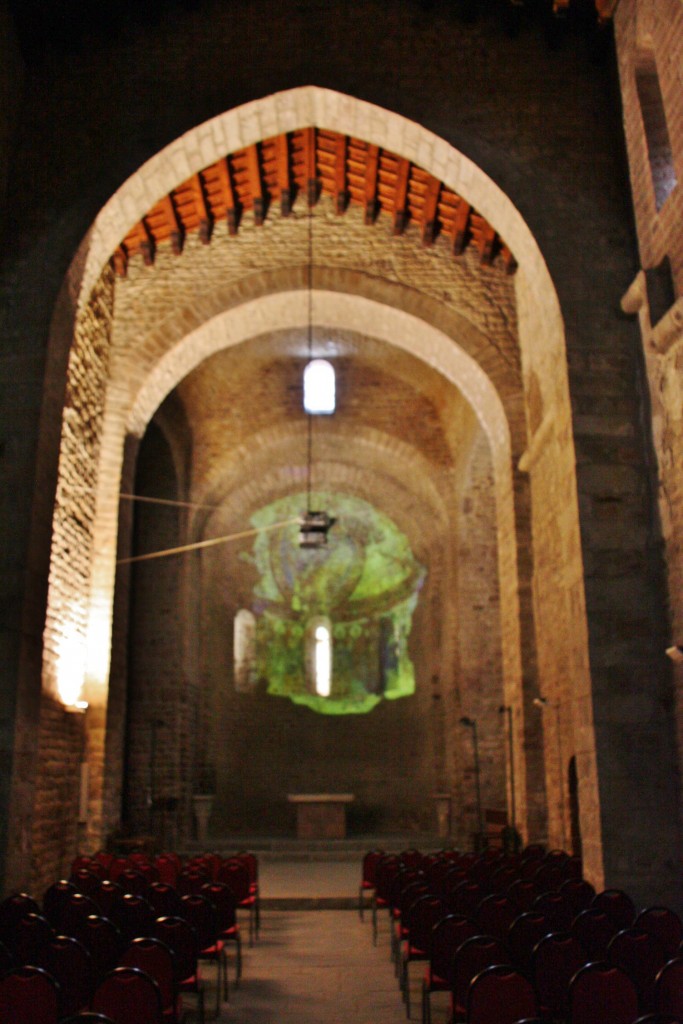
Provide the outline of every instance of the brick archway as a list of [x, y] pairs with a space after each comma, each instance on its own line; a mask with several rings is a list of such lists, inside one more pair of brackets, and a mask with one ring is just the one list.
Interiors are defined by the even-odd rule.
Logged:
[[[527, 398], [526, 419], [527, 448], [517, 466], [513, 466], [509, 423], [487, 374], [429, 322], [414, 317], [399, 343], [434, 367], [466, 395], [487, 433], [493, 458], [498, 522], [499, 576], [504, 589], [505, 702], [520, 708], [517, 720], [518, 779], [524, 772], [523, 746], [525, 705], [533, 695], [523, 692], [522, 682], [514, 494], [523, 473], [527, 482], [536, 563], [535, 636], [546, 694], [566, 668], [565, 653], [572, 674], [571, 717], [576, 724], [572, 743], [582, 766], [582, 812], [586, 817], [583, 833], [596, 838], [583, 849], [587, 874], [599, 884], [602, 872], [598, 806], [572, 436], [562, 321], [555, 289], [538, 246], [518, 211], [489, 177], [449, 144], [404, 118], [355, 99], [313, 86], [260, 99], [213, 119], [174, 142], [129, 179], [102, 210], [71, 269], [63, 294], [69, 314], [56, 320], [54, 343], [65, 329], [75, 333], [91, 308], [95, 290], [107, 291], [106, 262], [128, 227], [176, 183], [220, 154], [296, 127], [318, 125], [364, 138], [415, 161], [473, 203], [509, 243], [519, 267], [515, 282], [522, 374]], [[118, 493], [126, 431], [141, 433], [159, 401], [202, 354], [246, 336], [240, 322], [248, 304], [214, 320], [188, 336], [148, 374], [134, 404], [117, 378], [117, 366], [102, 352], [98, 399], [104, 407], [92, 476], [94, 495], [90, 563], [85, 578], [87, 607], [79, 612], [85, 656], [85, 689], [92, 704], [106, 707], [116, 542]], [[319, 322], [356, 327], [363, 317], [363, 328], [397, 343], [395, 329], [406, 313], [350, 295], [319, 293]], [[293, 326], [302, 324], [302, 293], [291, 292], [256, 301], [263, 329], [288, 315]], [[60, 581], [50, 592], [50, 610], [57, 615], [69, 598]], [[70, 364], [71, 393], [79, 395], [78, 367]], [[102, 761], [102, 738], [92, 744], [92, 758]], [[559, 618], [565, 643], [554, 655]], [[101, 796], [93, 820], [95, 833], [102, 817]], [[55, 543], [53, 565], [64, 557]], [[545, 595], [553, 589], [553, 598], [544, 610]], [[59, 478], [69, 474], [63, 457]], [[46, 659], [48, 680], [54, 651]], [[563, 584], [557, 589], [557, 560]]]

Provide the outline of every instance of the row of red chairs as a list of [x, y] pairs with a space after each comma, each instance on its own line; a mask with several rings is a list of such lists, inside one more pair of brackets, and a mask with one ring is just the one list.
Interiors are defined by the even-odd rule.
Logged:
[[[666, 907], [649, 908], [637, 915], [630, 897], [619, 889], [597, 894], [581, 877], [575, 860], [559, 850], [548, 853], [537, 847], [514, 856], [491, 850], [478, 857], [445, 850], [425, 856], [414, 849], [395, 856], [371, 850], [364, 859], [359, 899], [361, 918], [365, 893], [372, 892], [373, 941], [377, 942], [377, 911], [386, 906], [391, 924], [392, 954], [410, 1017], [410, 962], [424, 959], [428, 964], [423, 981], [423, 1022], [429, 1021], [431, 991], [451, 990], [453, 1020], [514, 1021], [518, 1009], [528, 1016], [548, 1012], [554, 1019], [593, 1022], [599, 1001], [593, 1003], [591, 1015], [581, 1017], [579, 993], [592, 986], [601, 991], [624, 1024], [631, 1024], [639, 1012], [683, 1012], [683, 961], [677, 957], [682, 937], [681, 919]], [[545, 884], [551, 877], [560, 884], [556, 891], [537, 893], [538, 880]], [[491, 1000], [509, 987], [503, 1008], [492, 1009]], [[476, 976], [488, 968], [490, 973], [473, 995], [472, 984]], [[581, 971], [582, 982], [570, 993], [570, 979]], [[566, 961], [551, 962], [560, 950]], [[518, 1006], [512, 990], [522, 993]], [[480, 1015], [488, 1005], [489, 1018]]]
[[[124, 949], [136, 942], [154, 946], [162, 941], [171, 951], [175, 960], [175, 978], [179, 992], [192, 992], [197, 996], [200, 1019], [204, 1019], [204, 990], [198, 964], [200, 960], [216, 963], [216, 1015], [220, 1008], [220, 996], [228, 998], [226, 943], [236, 943], [236, 985], [241, 977], [241, 940], [236, 918], [236, 899], [225, 883], [207, 883], [204, 893], [180, 896], [162, 883], [154, 883], [167, 897], [172, 894], [176, 902], [164, 909], [172, 912], [160, 916], [144, 896], [119, 893], [109, 908], [110, 917], [103, 916], [92, 898], [76, 891], [71, 883], [62, 881], [48, 888], [43, 901], [43, 915], [34, 899], [25, 894], [17, 894], [0, 903], [0, 931], [7, 945], [0, 945], [0, 960], [13, 991], [22, 992], [23, 969], [28, 966], [39, 967], [56, 975], [63, 987], [62, 1003], [69, 1009], [84, 1005], [84, 996], [91, 996], [111, 970], [115, 968]], [[168, 1018], [174, 1004], [164, 998], [163, 1007]], [[103, 880], [109, 898], [114, 884]], [[12, 1019], [4, 1017], [0, 998], [0, 1020]], [[138, 955], [142, 952], [139, 945], [133, 948]], [[127, 966], [144, 966], [128, 962]], [[32, 1020], [30, 1006], [28, 1020]]]
[[227, 883], [235, 893], [239, 907], [249, 911], [249, 941], [251, 946], [260, 929], [260, 901], [257, 858], [252, 852], [244, 852], [225, 858], [217, 854], [209, 853], [195, 856], [184, 862], [176, 853], [164, 853], [152, 858], [142, 853], [133, 853], [126, 857], [118, 857], [108, 852], [100, 851], [92, 856], [80, 855], [72, 862], [70, 879], [87, 895], [103, 881], [113, 882], [121, 886], [125, 892], [147, 895], [153, 882], [160, 882], [175, 888], [180, 895], [197, 893], [209, 882]]

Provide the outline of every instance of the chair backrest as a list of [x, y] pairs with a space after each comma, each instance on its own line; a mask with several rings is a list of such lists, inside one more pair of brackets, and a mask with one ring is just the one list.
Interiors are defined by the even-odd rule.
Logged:
[[94, 983], [97, 984], [101, 979], [116, 963], [123, 947], [121, 934], [112, 921], [107, 918], [94, 914], [77, 923], [76, 938], [80, 940], [90, 953]]
[[446, 913], [442, 900], [438, 897], [427, 894], [418, 897], [408, 909], [405, 916], [405, 926], [407, 930], [409, 944], [415, 950], [430, 956], [433, 927]]
[[497, 964], [508, 964], [510, 955], [501, 942], [492, 936], [478, 935], [464, 941], [455, 952], [452, 963], [451, 986], [454, 1013], [456, 1017], [465, 1015], [467, 1010], [467, 998], [470, 984], [474, 977], [487, 967]]
[[417, 848], [411, 848], [403, 851], [399, 854], [399, 858], [402, 864], [407, 868], [421, 869], [422, 863], [423, 855]]
[[580, 968], [569, 984], [569, 1024], [594, 1024], [598, 1021], [608, 1021], [612, 1024], [632, 1024], [638, 1015], [638, 999], [636, 987], [625, 972], [616, 966], [601, 962], [591, 962]]
[[92, 960], [89, 952], [81, 942], [70, 936], [58, 935], [53, 938], [38, 951], [34, 961], [36, 965], [45, 968], [60, 984], [60, 1016], [74, 1014], [87, 1006], [93, 990]]
[[518, 878], [510, 884], [506, 891], [506, 895], [519, 907], [520, 911], [525, 911], [530, 910], [538, 894], [534, 885], [530, 879]]
[[[176, 889], [180, 896], [199, 893], [202, 887], [206, 882], [211, 880], [209, 872], [198, 867], [193, 868], [185, 868], [179, 872], [176, 883]], [[248, 872], [245, 866], [241, 864], [241, 870], [248, 879]]]
[[532, 909], [538, 910], [545, 914], [552, 926], [550, 930], [561, 931], [568, 931], [576, 914], [570, 898], [558, 890], [538, 894], [532, 905]]
[[219, 933], [225, 932], [236, 927], [237, 923], [236, 913], [237, 909], [237, 899], [227, 883], [215, 882], [207, 883], [202, 887], [201, 895], [206, 897], [215, 908]]
[[467, 1024], [489, 1024], [493, 1021], [497, 1024], [515, 1024], [521, 1019], [535, 1016], [537, 1012], [535, 989], [524, 975], [509, 965], [498, 964], [484, 969], [471, 982], [468, 993]]
[[384, 851], [380, 849], [375, 849], [365, 853], [362, 863], [362, 882], [368, 886], [374, 886], [377, 862], [384, 856]]
[[158, 881], [150, 884], [148, 895], [148, 899], [154, 910], [157, 917], [168, 916], [181, 916], [182, 909], [181, 898], [180, 894], [176, 891], [175, 887], [169, 883]]
[[605, 959], [609, 942], [619, 929], [613, 919], [603, 910], [597, 906], [592, 906], [578, 914], [572, 923], [570, 931], [585, 947], [590, 959], [595, 960]]
[[139, 968], [148, 974], [156, 981], [159, 989], [163, 1011], [175, 1006], [177, 995], [175, 960], [174, 954], [170, 947], [160, 939], [153, 937], [137, 937], [123, 951], [119, 960], [119, 965]]
[[454, 956], [457, 949], [465, 940], [478, 934], [478, 926], [473, 920], [463, 915], [449, 914], [436, 923], [432, 929], [430, 962], [432, 973], [442, 979], [449, 980]]
[[91, 899], [96, 903], [101, 915], [107, 917], [111, 917], [112, 908], [123, 898], [124, 892], [122, 888], [118, 883], [108, 879], [102, 879], [97, 886], [90, 894]]
[[95, 990], [92, 1001], [92, 1009], [110, 1016], [119, 1024], [162, 1024], [164, 1020], [159, 986], [147, 973], [134, 967], [122, 966], [114, 969], [105, 976]]
[[67, 934], [79, 937], [78, 932], [81, 923], [91, 915], [99, 915], [99, 908], [92, 898], [82, 893], [75, 892], [65, 901], [60, 914], [60, 929]]
[[677, 956], [683, 935], [683, 925], [679, 916], [671, 909], [667, 907], [654, 905], [644, 909], [639, 913], [634, 922], [635, 926], [643, 929], [658, 939], [662, 945], [669, 959]]
[[561, 885], [558, 891], [569, 901], [572, 909], [572, 918], [589, 906], [595, 894], [595, 890], [591, 883], [584, 879], [568, 878]]
[[483, 898], [476, 908], [474, 916], [479, 925], [483, 934], [493, 935], [502, 942], [506, 942], [510, 926], [519, 913], [517, 906], [504, 894], [492, 894]]
[[183, 917], [192, 925], [196, 933], [198, 946], [200, 952], [214, 945], [218, 937], [218, 925], [216, 909], [207, 897], [199, 893], [192, 893], [182, 896]]
[[667, 956], [658, 939], [640, 928], [633, 927], [621, 930], [613, 937], [608, 946], [607, 956], [608, 962], [617, 966], [626, 972], [637, 987], [641, 1009], [651, 1011], [655, 1009], [654, 1001], [655, 981], [659, 972], [666, 962]]
[[[376, 897], [381, 901], [387, 901], [392, 880], [401, 869], [401, 864], [397, 855], [393, 854], [387, 854], [377, 862], [375, 874], [375, 887]], [[220, 880], [229, 882], [228, 878], [222, 876], [222, 869], [218, 876]]]
[[128, 942], [137, 937], [150, 935], [156, 918], [155, 910], [144, 896], [132, 893], [126, 893], [112, 908], [111, 919], [119, 930], [124, 942]]
[[14, 951], [16, 959], [19, 964], [33, 963], [35, 953], [54, 936], [53, 927], [46, 917], [37, 913], [28, 913], [18, 922], [15, 940], [15, 947]]
[[116, 880], [123, 890], [124, 894], [132, 894], [146, 897], [150, 883], [143, 872], [135, 866], [125, 868], [118, 873]]
[[10, 950], [14, 950], [17, 926], [22, 917], [29, 913], [40, 913], [40, 908], [38, 904], [32, 897], [25, 893], [19, 892], [9, 896], [0, 903], [0, 939]]
[[70, 881], [66, 879], [60, 879], [49, 886], [45, 891], [42, 901], [43, 914], [51, 921], [54, 926], [59, 927], [61, 923], [61, 918], [62, 910], [71, 895], [77, 891], [75, 885]]
[[470, 917], [475, 917], [477, 908], [485, 894], [480, 884], [472, 881], [465, 880], [456, 886], [445, 898], [450, 912], [455, 913], [463, 914]]
[[56, 1024], [59, 1013], [59, 984], [44, 968], [36, 966], [24, 966], [10, 970], [0, 980], [0, 1020], [9, 1024]]
[[568, 933], [550, 933], [539, 940], [532, 953], [531, 960], [531, 971], [541, 1007], [553, 1019], [564, 1019], [567, 1010], [569, 984], [572, 978], [588, 959], [586, 951], [578, 939]]
[[614, 922], [618, 930], [628, 928], [633, 924], [636, 915], [633, 901], [623, 890], [611, 888], [596, 894], [591, 902], [591, 906], [604, 911]]
[[197, 972], [197, 963], [199, 950], [196, 932], [193, 926], [184, 918], [173, 916], [169, 916], [156, 919], [153, 928], [153, 936], [160, 939], [174, 952], [178, 982], [194, 977]]
[[[244, 862], [236, 858], [231, 858], [221, 863], [218, 869], [215, 880], [227, 883], [233, 890], [239, 903], [249, 898], [250, 892], [250, 880], [249, 869]], [[201, 891], [201, 884], [196, 891]], [[208, 880], [205, 877], [204, 882]]]
[[[102, 879], [102, 875], [98, 871], [94, 871], [88, 866], [83, 866], [72, 872], [70, 876], [70, 880], [75, 887], [77, 891], [85, 895], [91, 895], [94, 889], [98, 887], [99, 883]], [[99, 863], [93, 861], [91, 866], [104, 870]]]
[[656, 1009], [662, 1013], [668, 1013], [683, 1018], [683, 957], [675, 957], [666, 963], [658, 973], [655, 984], [655, 997]]
[[155, 859], [155, 866], [157, 869], [159, 881], [175, 887], [179, 870], [179, 866], [175, 858], [168, 854], [159, 854]]
[[541, 939], [553, 930], [548, 918], [545, 914], [538, 910], [531, 910], [518, 915], [510, 925], [507, 937], [507, 946], [510, 951], [513, 963], [520, 967], [525, 968], [529, 966], [534, 948]]

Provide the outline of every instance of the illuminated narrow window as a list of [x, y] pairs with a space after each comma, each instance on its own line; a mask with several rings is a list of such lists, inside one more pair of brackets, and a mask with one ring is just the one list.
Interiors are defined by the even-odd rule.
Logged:
[[304, 410], [311, 415], [328, 415], [334, 413], [336, 404], [335, 391], [335, 370], [327, 360], [321, 359], [314, 359], [305, 366], [304, 373]]
[[654, 54], [648, 51], [642, 51], [639, 57], [635, 75], [638, 95], [641, 111], [657, 210], [661, 208], [677, 183], [663, 97]]
[[234, 645], [234, 682], [235, 690], [239, 692], [248, 692], [254, 687], [256, 672], [256, 619], [252, 612], [247, 609], [240, 609], [235, 616], [233, 629]]
[[315, 630], [315, 656], [314, 660], [315, 680], [315, 688], [318, 695], [324, 697], [329, 697], [331, 692], [331, 646], [329, 629], [323, 625], [318, 625]]
[[332, 690], [332, 633], [330, 620], [321, 616], [308, 621], [305, 637], [305, 654], [307, 685], [310, 692], [321, 697], [330, 697]]

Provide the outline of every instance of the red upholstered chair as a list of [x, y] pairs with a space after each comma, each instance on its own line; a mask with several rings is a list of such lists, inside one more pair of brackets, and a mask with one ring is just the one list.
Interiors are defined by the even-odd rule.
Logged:
[[115, 966], [123, 946], [120, 933], [116, 927], [110, 920], [99, 915], [91, 915], [76, 923], [75, 937], [83, 944], [90, 953], [94, 983], [96, 985], [107, 972]]
[[90, 896], [97, 905], [100, 915], [111, 918], [113, 907], [124, 897], [124, 892], [122, 888], [119, 884], [108, 879], [104, 879], [99, 882], [98, 887], [91, 892]]
[[54, 936], [54, 930], [48, 919], [37, 913], [28, 913], [18, 922], [15, 940], [14, 954], [18, 964], [26, 964], [33, 963], [36, 952]]
[[220, 1011], [221, 990], [225, 1001], [229, 995], [228, 989], [227, 966], [224, 943], [219, 934], [218, 921], [216, 909], [207, 897], [199, 893], [197, 894], [187, 894], [182, 897], [183, 917], [191, 924], [195, 931], [198, 945], [198, 959], [216, 964], [216, 1017]]
[[0, 1021], [10, 1024], [57, 1024], [59, 1011], [59, 984], [45, 969], [35, 966], [24, 966], [12, 969], [0, 979]]
[[480, 972], [471, 982], [468, 993], [467, 1024], [512, 1024], [524, 1018], [533, 1017], [537, 1012], [534, 988], [524, 975], [509, 965], [493, 965]]
[[[260, 929], [260, 902], [259, 871], [258, 858], [252, 851], [241, 851], [235, 856], [245, 864], [249, 872], [250, 884], [250, 893], [255, 899], [255, 926], [257, 937]], [[215, 881], [217, 877], [217, 871], [220, 864], [220, 858], [218, 858], [218, 863], [212, 877]]]
[[150, 884], [148, 895], [148, 900], [154, 909], [156, 917], [169, 916], [181, 916], [182, 906], [181, 897], [173, 886], [168, 883], [158, 881]]
[[569, 933], [550, 933], [542, 938], [534, 948], [531, 959], [531, 971], [539, 1002], [539, 1011], [553, 1020], [564, 1020], [568, 1010], [568, 993], [570, 980], [587, 961], [587, 954], [580, 942]]
[[463, 882], [468, 881], [468, 869], [457, 863], [451, 863], [449, 869], [442, 875], [440, 885], [437, 890], [442, 897], [446, 898]]
[[87, 870], [101, 878], [106, 876], [107, 869], [100, 858], [82, 854], [76, 856], [71, 863], [70, 872], [72, 875], [83, 869]]
[[657, 1012], [666, 1013], [683, 1018], [683, 957], [675, 957], [666, 963], [658, 973], [655, 984], [655, 1000]]
[[125, 893], [120, 900], [116, 902], [112, 908], [111, 919], [118, 929], [124, 943], [128, 943], [137, 937], [150, 935], [157, 916], [152, 906], [144, 896], [132, 893]]
[[158, 880], [164, 883], [175, 887], [180, 866], [175, 858], [169, 854], [163, 853], [157, 856], [154, 863], [158, 873]]
[[558, 890], [540, 893], [534, 901], [531, 909], [540, 911], [547, 917], [551, 925], [550, 931], [568, 931], [576, 915], [573, 905], [569, 897]]
[[205, 1016], [203, 979], [200, 974], [198, 959], [199, 950], [197, 936], [194, 928], [185, 918], [174, 916], [161, 917], [155, 921], [153, 935], [164, 942], [175, 954], [176, 980], [180, 994], [191, 993], [197, 996], [197, 1005], [199, 1024], [204, 1024]]
[[450, 893], [445, 898], [449, 911], [453, 913], [462, 914], [466, 916], [475, 917], [477, 908], [485, 894], [480, 884], [475, 882], [466, 880], [462, 882]]
[[91, 956], [83, 944], [73, 937], [58, 935], [42, 946], [34, 958], [34, 964], [43, 968], [58, 981], [60, 988], [59, 1011], [60, 1017], [77, 1013], [87, 1008], [94, 987]]
[[572, 923], [570, 931], [582, 944], [591, 960], [601, 960], [606, 958], [608, 944], [619, 928], [612, 918], [598, 906], [591, 906], [577, 916]]
[[482, 934], [492, 935], [502, 942], [506, 942], [510, 927], [512, 923], [518, 915], [519, 911], [516, 905], [504, 894], [492, 894], [483, 898], [475, 909], [474, 918], [480, 926]]
[[238, 858], [230, 858], [220, 864], [215, 880], [227, 883], [235, 894], [239, 908], [247, 910], [249, 915], [249, 945], [252, 946], [255, 938], [258, 938], [259, 921], [257, 913], [258, 905], [258, 896], [252, 890], [250, 871], [247, 865]]
[[182, 1013], [182, 1001], [176, 981], [175, 960], [173, 952], [162, 940], [152, 937], [137, 937], [123, 951], [119, 960], [119, 966], [136, 967], [151, 976], [158, 984], [163, 1015], [167, 1024], [179, 1024]]
[[410, 962], [430, 960], [432, 934], [435, 924], [445, 916], [444, 903], [437, 897], [426, 894], [418, 897], [408, 909], [405, 915], [406, 938], [399, 952], [399, 969], [400, 985], [406, 1004], [406, 1013], [410, 1018], [411, 1004], [410, 979], [409, 971]]
[[143, 872], [136, 867], [126, 867], [119, 872], [115, 880], [121, 887], [125, 894], [132, 894], [146, 897], [150, 883]]
[[148, 974], [134, 967], [121, 966], [114, 969], [105, 976], [96, 989], [92, 1001], [92, 1009], [111, 1017], [118, 1024], [164, 1024], [159, 986]]
[[529, 968], [534, 948], [542, 938], [553, 930], [551, 925], [546, 915], [537, 910], [523, 912], [516, 917], [508, 929], [507, 944], [513, 964], [520, 968], [525, 970]]
[[188, 894], [198, 894], [205, 883], [211, 880], [209, 872], [199, 867], [186, 867], [181, 870], [178, 875], [175, 887], [178, 893], [181, 897]]
[[399, 957], [401, 942], [407, 939], [407, 926], [405, 920], [408, 910], [418, 897], [429, 894], [429, 888], [421, 872], [413, 869], [405, 869], [396, 876], [392, 883], [389, 900], [389, 909], [392, 921], [391, 942], [391, 955], [396, 967], [396, 975], [400, 978]]
[[234, 943], [236, 948], [236, 976], [235, 987], [239, 985], [242, 973], [242, 961], [241, 938], [240, 930], [237, 921], [237, 903], [235, 895], [227, 884], [216, 881], [203, 886], [201, 894], [210, 900], [216, 911], [220, 939], [225, 943]]
[[679, 917], [673, 910], [663, 906], [650, 906], [639, 913], [635, 920], [634, 925], [645, 930], [660, 941], [669, 959], [676, 957], [683, 937], [683, 926]]
[[492, 893], [507, 893], [510, 886], [519, 879], [519, 868], [506, 863], [503, 863], [494, 871], [489, 880], [489, 886]]
[[15, 947], [17, 926], [22, 917], [29, 913], [40, 913], [40, 908], [38, 904], [30, 895], [21, 892], [10, 895], [0, 903], [0, 939], [12, 952]]
[[451, 1005], [453, 1022], [466, 1020], [469, 988], [471, 981], [485, 968], [497, 964], [507, 964], [509, 960], [509, 953], [502, 943], [492, 936], [477, 935], [464, 941], [457, 949], [453, 959], [451, 977]]
[[388, 907], [390, 890], [393, 879], [401, 869], [401, 862], [397, 855], [389, 854], [379, 860], [376, 866], [375, 881], [375, 888], [372, 898], [373, 945], [377, 943], [378, 929], [378, 911]]
[[431, 993], [437, 991], [449, 991], [451, 984], [451, 971], [453, 959], [457, 949], [465, 940], [478, 934], [478, 926], [474, 921], [463, 915], [449, 914], [434, 925], [431, 938], [429, 963], [423, 977], [422, 986], [422, 1024], [430, 1024], [431, 1016]]
[[48, 887], [43, 895], [42, 904], [44, 916], [48, 918], [55, 927], [59, 929], [61, 926], [61, 916], [63, 908], [72, 894], [77, 891], [75, 885], [67, 879], [60, 879]]
[[417, 848], [411, 848], [400, 852], [399, 858], [403, 866], [407, 868], [420, 869], [422, 868], [423, 855]]
[[95, 867], [103, 872], [105, 870], [98, 863], [93, 861], [90, 866], [84, 866], [72, 872], [69, 879], [75, 887], [78, 892], [87, 895], [91, 895], [93, 890], [97, 888], [103, 876], [97, 871], [91, 870], [91, 866]]
[[506, 892], [509, 898], [523, 911], [530, 910], [538, 894], [532, 881], [528, 879], [519, 878], [510, 884]]
[[636, 915], [634, 905], [630, 897], [623, 890], [611, 888], [596, 894], [591, 902], [591, 906], [604, 911], [614, 922], [618, 930], [628, 928], [633, 924]]
[[604, 1021], [610, 1024], [633, 1024], [638, 1015], [638, 998], [635, 985], [621, 968], [602, 962], [591, 962], [580, 968], [569, 984], [569, 1011], [568, 1024], [593, 1024]]
[[68, 897], [61, 910], [60, 928], [66, 934], [80, 938], [78, 931], [81, 923], [91, 916], [99, 916], [99, 907], [88, 895], [77, 892]]
[[568, 878], [561, 885], [558, 891], [569, 901], [572, 909], [572, 918], [589, 906], [595, 894], [595, 890], [591, 883], [583, 879]]
[[638, 992], [641, 1012], [653, 1012], [655, 1008], [655, 979], [667, 960], [667, 956], [659, 940], [642, 929], [633, 927], [621, 930], [613, 937], [608, 946], [607, 956], [608, 962], [617, 966], [624, 970], [635, 984]]
[[377, 863], [384, 855], [384, 850], [376, 849], [365, 853], [362, 863], [361, 881], [359, 886], [358, 901], [358, 908], [360, 919], [363, 920], [364, 913], [364, 897], [367, 895], [372, 896], [375, 886], [375, 876]]
[[3, 942], [0, 942], [0, 977], [15, 966], [18, 966], [13, 954]]

